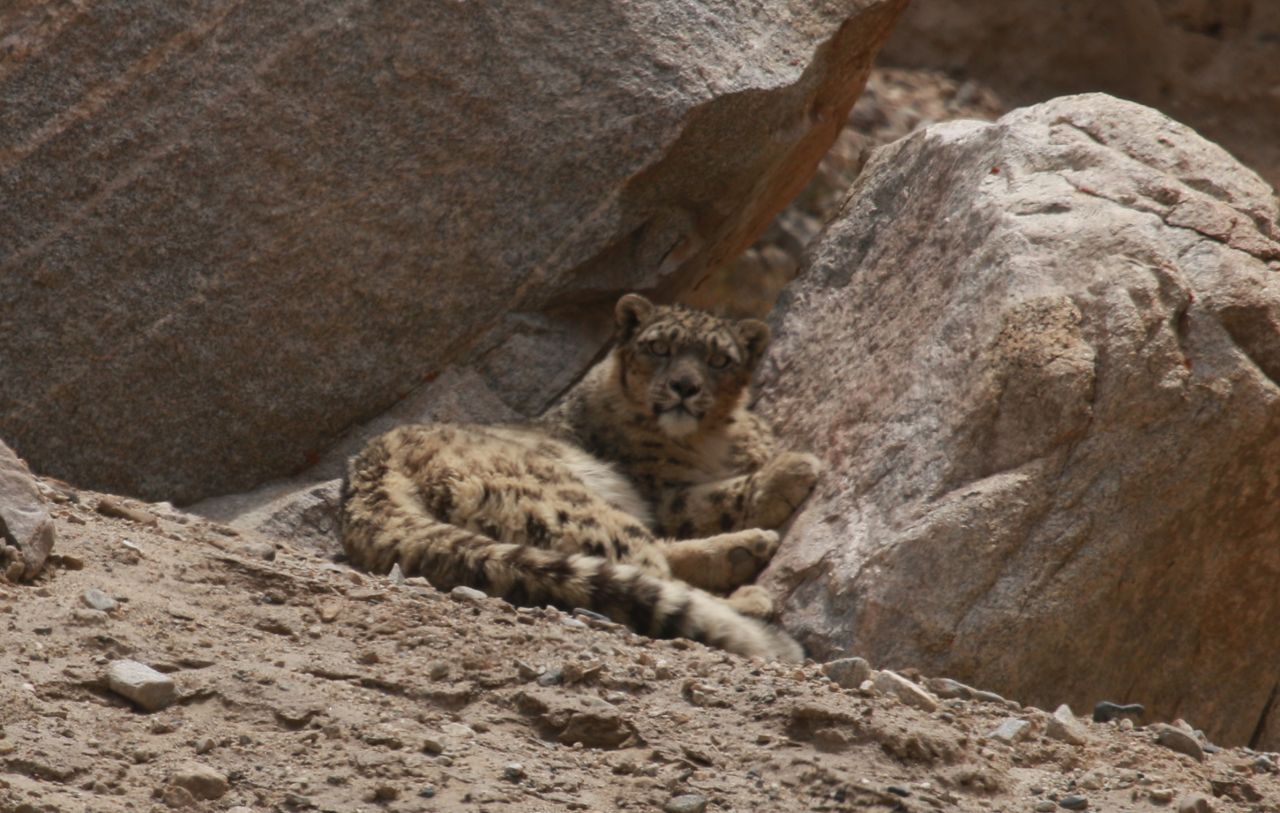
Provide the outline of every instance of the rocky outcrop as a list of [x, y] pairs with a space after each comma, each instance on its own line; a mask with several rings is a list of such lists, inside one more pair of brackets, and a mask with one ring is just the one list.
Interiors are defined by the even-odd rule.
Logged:
[[1228, 149], [1275, 186], [1280, 183], [1280, 109], [1274, 89], [1280, 85], [1280, 61], [1275, 57], [1280, 39], [1280, 4], [1267, 0], [1084, 0], [1068, 3], [1046, 3], [1033, 0], [916, 0], [904, 15], [883, 53], [888, 64], [951, 70], [992, 84], [1010, 103], [1025, 104], [1068, 93], [1103, 91], [1142, 102], [1168, 113]]
[[5, 101], [0, 140], [0, 364], [0, 430], [37, 469], [84, 485], [181, 502], [234, 491], [305, 468], [345, 429], [378, 414], [454, 363], [472, 365], [519, 413], [536, 413], [584, 368], [607, 335], [610, 303], [622, 289], [673, 290], [744, 249], [803, 184], [845, 121], [877, 50], [906, 0], [828, 0], [806, 4], [600, 3], [218, 2], [194, 6], [108, 0], [83, 8], [22, 4], [0, 13], [0, 95]]
[[1280, 745], [1280, 727], [1268, 715], [1279, 675], [1270, 655], [1280, 644], [1280, 336], [1280, 250], [1276, 201], [1266, 184], [1219, 148], [1156, 111], [1101, 95], [1084, 95], [1012, 112], [995, 123], [952, 122], [928, 128], [876, 153], [840, 214], [812, 249], [810, 266], [782, 297], [760, 405], [793, 444], [813, 449], [830, 467], [763, 579], [783, 596], [784, 623], [818, 656], [862, 655], [874, 663], [950, 676], [1041, 706], [1091, 707], [1099, 699], [1142, 702], [1153, 720], [1185, 717], [1220, 742]]
[[41, 572], [56, 539], [54, 525], [34, 478], [25, 464], [7, 445], [0, 441], [0, 577], [14, 582], [32, 579]]

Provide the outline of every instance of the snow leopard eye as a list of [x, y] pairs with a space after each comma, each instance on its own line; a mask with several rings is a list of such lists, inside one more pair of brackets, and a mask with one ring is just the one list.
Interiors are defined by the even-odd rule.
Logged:
[[670, 346], [666, 341], [658, 340], [652, 340], [646, 343], [645, 348], [651, 355], [658, 357], [667, 357], [670, 353]]
[[713, 352], [710, 356], [708, 360], [709, 365], [714, 369], [723, 369], [729, 366], [731, 360], [729, 356], [723, 353], [717, 352]]

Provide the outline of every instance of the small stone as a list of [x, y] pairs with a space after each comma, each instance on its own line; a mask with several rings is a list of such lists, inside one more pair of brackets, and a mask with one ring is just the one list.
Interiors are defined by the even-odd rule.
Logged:
[[323, 601], [318, 604], [317, 609], [317, 613], [321, 621], [325, 623], [331, 623], [339, 617], [342, 606], [340, 602], [336, 601]]
[[82, 608], [77, 608], [72, 611], [72, 618], [75, 623], [80, 626], [98, 626], [105, 625], [109, 619], [108, 613], [98, 610]]
[[1175, 794], [1173, 790], [1169, 788], [1159, 788], [1150, 790], [1149, 797], [1154, 804], [1169, 804], [1173, 799]]
[[543, 671], [536, 679], [537, 684], [541, 686], [553, 686], [562, 684], [564, 681], [564, 672], [562, 668], [558, 666], [553, 666]]
[[274, 561], [277, 554], [276, 548], [271, 544], [260, 542], [250, 542], [240, 547], [239, 552], [244, 556], [265, 561]]
[[1043, 800], [1036, 804], [1034, 810], [1038, 813], [1052, 813], [1057, 807], [1053, 801]]
[[1105, 775], [1101, 770], [1095, 769], [1087, 772], [1079, 779], [1078, 785], [1088, 790], [1101, 790], [1105, 783]]
[[429, 677], [433, 680], [440, 680], [446, 678], [450, 673], [451, 669], [450, 665], [447, 661], [439, 660], [434, 660], [428, 664], [427, 670]]
[[1089, 804], [1087, 797], [1077, 794], [1074, 794], [1063, 797], [1058, 801], [1058, 805], [1063, 808], [1069, 810], [1083, 810], [1088, 808]]
[[883, 670], [876, 674], [873, 680], [875, 688], [886, 694], [891, 694], [897, 697], [902, 703], [930, 712], [935, 711], [938, 706], [938, 700], [934, 696], [915, 683], [890, 670]]
[[1168, 724], [1156, 724], [1150, 728], [1156, 734], [1156, 742], [1174, 751], [1188, 755], [1199, 761], [1204, 761], [1204, 752], [1196, 737], [1182, 729]]
[[523, 765], [517, 762], [512, 762], [504, 766], [503, 775], [504, 779], [515, 782], [522, 780], [526, 775]]
[[194, 745], [194, 749], [197, 755], [202, 755], [211, 751], [215, 748], [216, 744], [212, 738], [205, 737], [197, 740]]
[[460, 585], [453, 588], [450, 592], [450, 597], [457, 601], [479, 601], [489, 597], [483, 591]]
[[438, 755], [442, 753], [446, 750], [446, 744], [443, 736], [432, 734], [426, 734], [423, 739], [421, 750], [425, 753], [432, 755]]
[[388, 579], [391, 583], [399, 585], [404, 584], [405, 578], [403, 572], [398, 563], [394, 563], [388, 575]]
[[573, 609], [573, 615], [588, 619], [606, 623], [612, 623], [608, 617], [600, 613], [584, 608], [579, 607]]
[[171, 785], [163, 789], [161, 796], [161, 801], [168, 807], [172, 809], [181, 809], [193, 807], [197, 804], [197, 799], [186, 789], [175, 785]]
[[110, 689], [132, 701], [147, 711], [152, 712], [165, 708], [174, 702], [177, 697], [176, 687], [172, 679], [144, 664], [131, 660], [115, 660], [107, 668], [107, 682]]
[[986, 736], [1010, 745], [1025, 739], [1031, 732], [1031, 722], [1015, 718], [1006, 718], [992, 731]]
[[824, 664], [821, 668], [824, 675], [841, 687], [847, 689], [856, 689], [865, 680], [871, 677], [871, 667], [865, 659], [858, 657], [851, 657], [834, 660]]
[[445, 735], [456, 740], [461, 740], [470, 739], [475, 736], [475, 731], [468, 725], [460, 723], [448, 723], [442, 726], [442, 730]]
[[423, 798], [432, 798], [437, 794], [436, 788], [432, 785], [425, 785], [418, 793], [419, 796]]
[[925, 686], [937, 696], [944, 699], [970, 699], [973, 695], [974, 689], [964, 684], [949, 678], [928, 678], [925, 682]]
[[540, 672], [535, 666], [516, 658], [515, 664], [518, 676], [525, 681], [533, 680], [539, 676]]
[[118, 607], [118, 603], [112, 598], [102, 591], [96, 588], [88, 588], [82, 593], [81, 598], [82, 602], [91, 609], [106, 612], [114, 611]]
[[1047, 720], [1045, 732], [1047, 736], [1053, 739], [1079, 746], [1084, 745], [1088, 742], [1089, 737], [1087, 729], [1076, 717], [1068, 705], [1062, 703]]
[[589, 628], [587, 624], [575, 618], [566, 616], [560, 620], [561, 625], [569, 628], [585, 630]]
[[1178, 813], [1214, 813], [1215, 807], [1207, 797], [1202, 794], [1192, 794], [1179, 800], [1177, 808]]
[[1252, 767], [1255, 772], [1262, 773], [1275, 773], [1280, 771], [1275, 761], [1265, 755], [1259, 755], [1252, 761]]
[[700, 794], [686, 794], [673, 797], [666, 802], [663, 807], [664, 813], [703, 813], [707, 806], [708, 800]]
[[393, 785], [384, 782], [379, 784], [364, 796], [365, 801], [376, 803], [384, 803], [394, 801], [399, 798], [400, 793], [398, 788]]
[[221, 798], [229, 788], [228, 780], [224, 775], [212, 767], [199, 763], [192, 762], [181, 766], [172, 773], [169, 780], [171, 785], [186, 789], [195, 799], [210, 800]]
[[134, 508], [113, 497], [104, 496], [99, 501], [96, 507], [97, 512], [105, 516], [124, 519], [144, 525], [154, 527], [158, 525], [158, 520], [156, 516], [145, 510]]
[[1145, 708], [1140, 704], [1119, 704], [1108, 701], [1101, 701], [1095, 705], [1093, 712], [1093, 722], [1104, 723], [1117, 718], [1128, 715], [1140, 718], [1145, 714]]
[[1008, 707], [1014, 710], [1020, 710], [1021, 706], [1015, 701], [1008, 700], [1002, 696], [994, 692], [975, 689], [973, 692], [973, 700], [981, 702], [985, 702]]

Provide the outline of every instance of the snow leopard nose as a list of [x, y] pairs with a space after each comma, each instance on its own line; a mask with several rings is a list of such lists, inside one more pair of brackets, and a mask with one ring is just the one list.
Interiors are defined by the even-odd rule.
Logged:
[[697, 382], [691, 378], [685, 377], [680, 377], [672, 380], [669, 384], [670, 389], [683, 400], [695, 396], [700, 392], [701, 388]]

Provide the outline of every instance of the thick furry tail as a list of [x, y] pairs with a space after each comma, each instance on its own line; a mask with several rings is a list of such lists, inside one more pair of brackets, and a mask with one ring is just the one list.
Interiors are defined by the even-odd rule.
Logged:
[[397, 562], [406, 575], [422, 575], [443, 591], [463, 584], [523, 606], [553, 605], [568, 610], [580, 607], [598, 612], [641, 633], [656, 638], [683, 637], [743, 655], [798, 661], [804, 656], [798, 644], [783, 633], [738, 613], [721, 599], [678, 581], [656, 578], [634, 566], [585, 555], [564, 553], [502, 542], [438, 520], [426, 510], [412, 481], [394, 468], [375, 445], [351, 461], [344, 486], [341, 516], [343, 545], [353, 565], [384, 574]]

